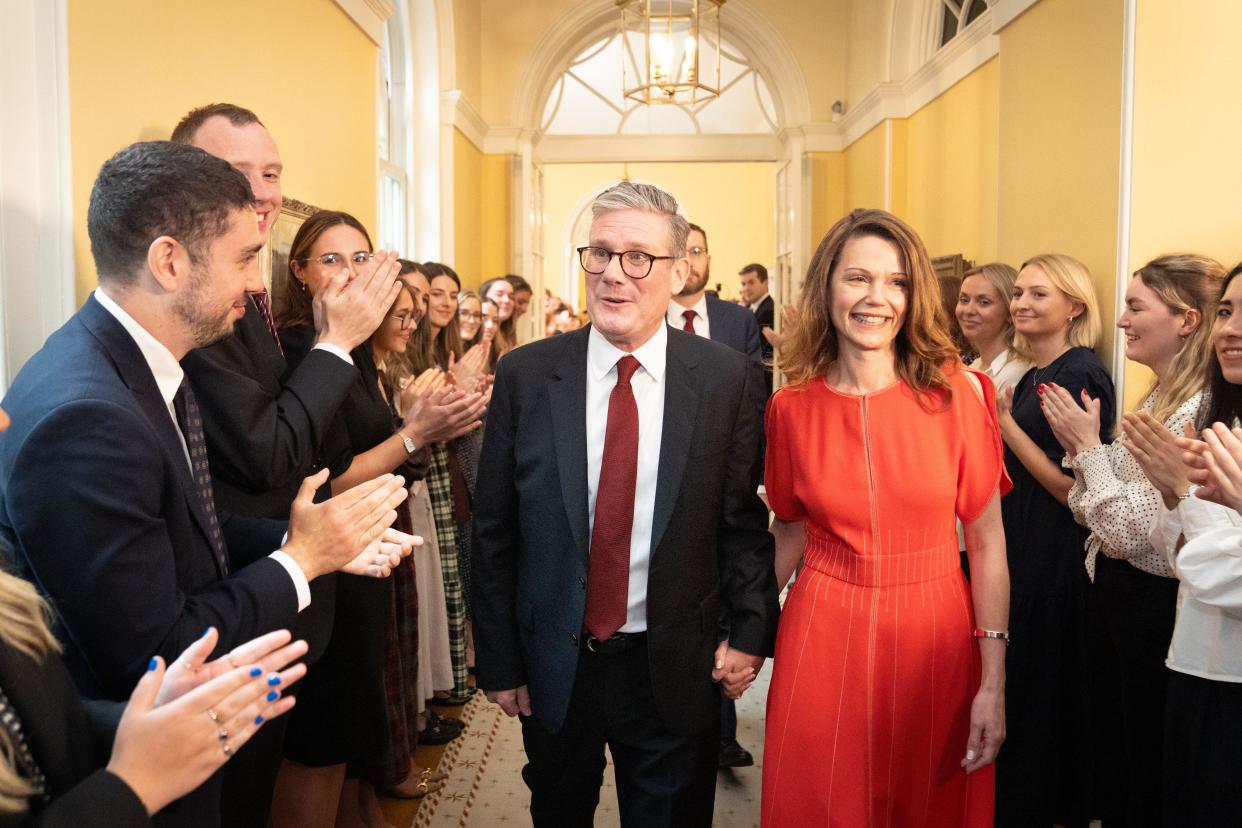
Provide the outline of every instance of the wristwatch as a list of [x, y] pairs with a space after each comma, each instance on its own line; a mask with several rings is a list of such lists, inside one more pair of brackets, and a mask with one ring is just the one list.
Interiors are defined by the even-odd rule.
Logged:
[[412, 439], [403, 432], [398, 431], [398, 433], [402, 440], [405, 449], [408, 455], [411, 455], [416, 452], [418, 448]]

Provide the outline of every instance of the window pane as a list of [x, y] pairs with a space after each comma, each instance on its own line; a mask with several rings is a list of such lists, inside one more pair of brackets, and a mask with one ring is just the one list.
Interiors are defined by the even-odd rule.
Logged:
[[944, 46], [957, 34], [958, 28], [958, 22], [957, 15], [951, 8], [946, 5], [944, 9], [940, 46]]
[[974, 0], [969, 9], [966, 21], [967, 25], [979, 17], [987, 8], [986, 0]]

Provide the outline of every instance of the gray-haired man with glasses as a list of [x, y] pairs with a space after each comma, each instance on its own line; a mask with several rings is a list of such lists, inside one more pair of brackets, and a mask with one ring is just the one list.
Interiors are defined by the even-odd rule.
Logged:
[[[522, 714], [533, 822], [540, 826], [591, 826], [609, 746], [614, 761], [623, 826], [709, 826], [712, 820], [721, 687], [735, 699], [750, 685], [774, 643], [778, 607], [766, 511], [756, 495], [761, 421], [747, 388], [758, 376], [745, 357], [724, 346], [669, 328], [664, 321], [669, 299], [687, 278], [686, 225], [672, 196], [652, 186], [624, 182], [596, 197], [588, 245], [578, 252], [586, 274], [590, 327], [518, 348], [498, 364], [475, 501], [474, 601], [478, 683], [510, 715]], [[717, 639], [722, 607], [731, 638]]]

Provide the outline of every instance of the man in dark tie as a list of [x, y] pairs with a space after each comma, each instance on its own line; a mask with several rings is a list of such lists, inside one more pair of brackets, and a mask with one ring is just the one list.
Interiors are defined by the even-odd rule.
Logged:
[[739, 295], [742, 301], [753, 313], [761, 334], [761, 349], [768, 394], [772, 394], [773, 378], [771, 363], [773, 355], [773, 347], [769, 337], [773, 331], [774, 321], [774, 302], [768, 290], [768, 270], [763, 264], [751, 263], [739, 270]]
[[[389, 510], [404, 499], [400, 478], [380, 479], [325, 504], [312, 505], [311, 494], [327, 475], [307, 479], [294, 503], [287, 541], [282, 544], [283, 522], [257, 520], [219, 521], [207, 466], [201, 409], [178, 361], [188, 352], [226, 337], [245, 312], [247, 293], [260, 285], [256, 258], [262, 242], [250, 186], [236, 169], [200, 150], [163, 141], [128, 146], [103, 165], [90, 197], [88, 227], [100, 288], [18, 373], [3, 403], [18, 425], [0, 437], [0, 541], [12, 549], [19, 574], [33, 581], [53, 604], [67, 665], [80, 689], [88, 697], [124, 699], [156, 653], [171, 661], [210, 626], [218, 628], [222, 653], [260, 634], [292, 625], [309, 599], [308, 581], [343, 567], [363, 574], [376, 560], [375, 550], [363, 552], [393, 520]], [[220, 825], [218, 778], [159, 816], [166, 825]]]
[[[778, 609], [767, 513], [757, 496], [761, 421], [748, 386], [761, 380], [752, 360], [722, 345], [665, 325], [669, 298], [685, 283], [687, 225], [672, 197], [655, 187], [624, 182], [596, 197], [588, 246], [580, 249], [592, 326], [515, 350], [498, 365], [476, 495], [474, 565], [475, 630], [479, 686], [510, 715], [521, 713], [533, 820], [539, 826], [590, 826], [598, 800], [607, 744], [614, 759], [622, 821], [625, 826], [709, 826], [712, 819], [720, 704], [719, 680], [734, 698], [750, 684], [773, 645]], [[729, 639], [717, 637], [722, 616], [728, 620]]]

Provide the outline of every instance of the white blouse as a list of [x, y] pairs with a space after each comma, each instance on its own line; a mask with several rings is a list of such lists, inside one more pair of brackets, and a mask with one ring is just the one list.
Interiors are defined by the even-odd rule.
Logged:
[[997, 392], [1014, 385], [1033, 367], [1032, 363], [1021, 356], [1011, 348], [996, 357], [986, 369], [982, 365], [982, 360], [979, 356], [966, 367], [987, 374], [992, 381]]
[[[1196, 498], [1193, 494], [1181, 500], [1173, 511], [1162, 508], [1151, 533], [1152, 544], [1167, 554], [1170, 565], [1180, 581], [1175, 625], [1166, 663], [1170, 669], [1211, 680], [1242, 683], [1242, 516], [1231, 509]], [[1177, 543], [1183, 536], [1185, 542], [1178, 551]]]
[[[1094, 580], [1096, 555], [1100, 552], [1112, 558], [1126, 560], [1135, 567], [1150, 574], [1171, 578], [1175, 576], [1163, 552], [1153, 547], [1149, 535], [1162, 506], [1161, 496], [1148, 480], [1141, 467], [1124, 445], [1126, 437], [1123, 431], [1112, 443], [1092, 447], [1064, 460], [1062, 465], [1074, 471], [1075, 480], [1068, 496], [1068, 504], [1077, 522], [1092, 530], [1087, 542], [1085, 565], [1090, 579]], [[1175, 434], [1180, 435], [1184, 425], [1197, 417], [1202, 398], [1201, 391], [1183, 403], [1163, 424]], [[1144, 400], [1138, 410], [1150, 413], [1154, 409], [1159, 389], [1154, 389]]]

